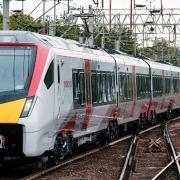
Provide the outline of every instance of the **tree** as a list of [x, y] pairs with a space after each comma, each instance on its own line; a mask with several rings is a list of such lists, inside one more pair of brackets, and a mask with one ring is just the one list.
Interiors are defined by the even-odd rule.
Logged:
[[23, 30], [35, 32], [41, 32], [42, 30], [42, 26], [43, 28], [41, 21], [42, 20], [34, 21], [34, 19], [32, 17], [22, 13], [23, 12], [17, 12], [19, 13], [15, 13], [10, 16], [10, 30]]
[[171, 63], [175, 65], [179, 64], [178, 53], [179, 55], [179, 49], [170, 45], [165, 39], [157, 40], [157, 38], [154, 42], [152, 47], [150, 47], [140, 48], [140, 52], [145, 56], [155, 60], [158, 61], [163, 61]]
[[81, 31], [79, 26], [75, 25], [71, 26], [67, 25], [59, 25], [57, 26], [56, 27], [56, 36], [57, 36], [61, 37], [59, 36], [63, 35], [63, 38], [71, 39], [74, 40], [79, 41], [79, 36]]
[[[13, 14], [12, 14], [9, 19], [10, 20], [9, 27], [10, 25], [10, 30], [23, 30], [37, 32], [41, 32], [42, 30], [42, 24], [40, 20], [36, 21], [34, 21], [34, 19], [32, 17], [22, 13], [23, 12], [18, 12]], [[1, 12], [0, 14], [0, 28], [2, 31], [3, 27], [3, 16]]]
[[[135, 44], [135, 39], [129, 34], [129, 30], [127, 28], [121, 27], [121, 33], [119, 33], [119, 29], [115, 27], [109, 32], [109, 31], [106, 27], [104, 30], [104, 36], [105, 34], [104, 44], [105, 48], [115, 48], [115, 41], [119, 39], [120, 39], [120, 48], [119, 50], [128, 54], [133, 55], [134, 53], [134, 46], [136, 43]], [[95, 34], [95, 45], [99, 47], [101, 46], [101, 42], [102, 34], [98, 35], [99, 34]]]

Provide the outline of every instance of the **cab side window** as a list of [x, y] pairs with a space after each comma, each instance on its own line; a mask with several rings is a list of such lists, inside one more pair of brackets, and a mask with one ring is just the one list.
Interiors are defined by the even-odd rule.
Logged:
[[45, 84], [48, 90], [50, 88], [54, 81], [54, 61], [52, 61], [51, 64], [50, 64], [45, 76], [44, 81]]

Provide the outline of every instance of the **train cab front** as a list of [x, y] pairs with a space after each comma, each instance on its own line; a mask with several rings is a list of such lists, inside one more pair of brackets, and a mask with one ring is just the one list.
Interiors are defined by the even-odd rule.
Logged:
[[21, 119], [28, 116], [32, 107], [34, 100], [38, 82], [38, 73], [34, 77], [35, 67], [37, 56], [38, 46], [34, 44], [22, 43], [8, 43], [10, 44], [1, 43], [0, 46], [0, 161], [8, 160], [12, 160], [23, 156], [23, 133], [24, 125], [18, 121]]

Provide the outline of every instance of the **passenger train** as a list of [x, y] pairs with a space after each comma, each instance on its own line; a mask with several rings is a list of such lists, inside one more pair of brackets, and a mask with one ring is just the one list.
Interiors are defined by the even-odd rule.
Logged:
[[114, 50], [95, 49], [84, 46], [73, 40], [67, 40], [57, 37], [53, 37], [25, 31], [1, 31], [0, 34], [0, 162], [21, 157], [40, 157], [45, 160], [50, 156], [56, 159], [61, 159], [66, 155], [72, 153], [74, 147], [79, 147], [88, 143], [103, 143], [117, 138], [122, 131], [126, 131], [132, 127], [139, 128], [156, 123], [157, 118], [166, 118], [179, 113], [180, 103], [180, 68], [172, 65], [155, 62], [149, 59], [142, 57], [132, 57]]

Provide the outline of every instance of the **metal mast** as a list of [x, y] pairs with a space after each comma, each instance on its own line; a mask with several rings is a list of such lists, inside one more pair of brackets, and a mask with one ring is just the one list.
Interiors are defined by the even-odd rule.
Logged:
[[3, 0], [3, 30], [9, 30], [9, 0]]

